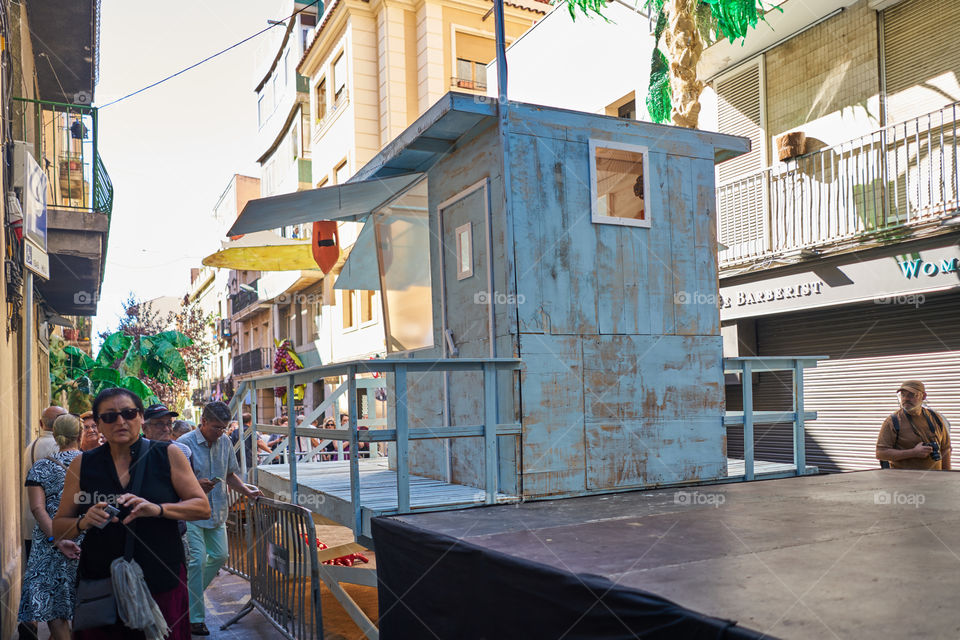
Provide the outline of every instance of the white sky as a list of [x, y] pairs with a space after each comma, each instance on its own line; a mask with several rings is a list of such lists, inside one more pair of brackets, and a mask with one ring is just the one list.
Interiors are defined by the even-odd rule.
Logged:
[[[99, 331], [116, 326], [122, 302], [132, 290], [139, 299], [185, 294], [189, 283], [189, 269], [200, 266], [201, 258], [219, 248], [220, 239], [212, 221], [212, 209], [233, 173], [260, 176], [256, 162], [256, 51], [282, 32], [283, 26], [275, 29], [169, 82], [100, 111], [100, 153], [114, 186], [115, 194], [105, 276], [94, 329]], [[266, 27], [268, 18], [280, 18], [279, 8], [287, 4], [271, 0], [173, 0], [163, 3], [122, 0], [103, 0], [100, 42], [100, 81], [95, 94], [95, 105], [103, 105], [192, 64]]]

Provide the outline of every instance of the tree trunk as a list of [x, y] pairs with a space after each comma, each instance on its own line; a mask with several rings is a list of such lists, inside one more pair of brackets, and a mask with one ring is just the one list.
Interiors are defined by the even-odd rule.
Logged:
[[668, 58], [670, 62], [669, 75], [672, 98], [672, 120], [675, 125], [690, 128], [697, 128], [700, 109], [699, 99], [704, 85], [697, 79], [697, 67], [703, 51], [703, 43], [696, 23], [695, 10], [700, 0], [667, 0], [664, 6], [667, 22], [664, 38]]

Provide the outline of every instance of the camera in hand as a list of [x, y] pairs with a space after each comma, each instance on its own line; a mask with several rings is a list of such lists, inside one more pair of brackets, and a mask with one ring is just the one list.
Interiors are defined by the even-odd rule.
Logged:
[[[105, 505], [104, 510], [111, 518], [115, 516], [119, 516], [121, 512], [118, 508], [113, 505]], [[110, 521], [109, 519], [103, 523], [96, 526], [102, 530]]]
[[925, 446], [929, 446], [932, 448], [932, 452], [930, 456], [933, 461], [941, 461], [941, 455], [939, 445], [936, 441], [931, 441], [933, 442], [924, 443]]

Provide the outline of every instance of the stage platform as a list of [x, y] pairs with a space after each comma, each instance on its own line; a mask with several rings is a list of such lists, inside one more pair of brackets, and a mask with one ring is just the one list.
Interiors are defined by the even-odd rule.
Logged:
[[[375, 519], [373, 529], [378, 555], [382, 638], [415, 637], [460, 638], [501, 637], [548, 638], [604, 638], [755, 637], [804, 638], [955, 638], [960, 636], [960, 609], [952, 601], [960, 586], [960, 473], [877, 470], [851, 473], [634, 492]], [[739, 624], [718, 635], [725, 619]], [[684, 607], [674, 610], [658, 596]]]
[[[322, 462], [302, 462], [297, 464], [300, 503], [328, 520], [350, 527], [353, 521], [349, 472], [349, 461], [326, 461]], [[360, 460], [360, 494], [363, 516], [363, 535], [369, 537], [369, 518], [397, 513], [397, 473], [387, 467], [387, 458]], [[483, 489], [450, 483], [410, 474], [410, 504], [414, 512], [456, 509], [485, 504], [485, 494]], [[289, 496], [289, 468], [286, 463], [258, 465], [258, 485], [275, 495]], [[755, 464], [755, 478], [776, 478], [794, 475], [795, 465], [757, 460]], [[745, 473], [743, 460], [728, 459], [727, 481], [742, 481]], [[497, 503], [503, 504], [521, 501], [518, 497], [503, 493], [497, 493]], [[816, 473], [818, 468], [807, 466], [808, 475]]]
[[[327, 461], [319, 462], [297, 463], [299, 503], [331, 522], [351, 527], [354, 518], [351, 498], [349, 461]], [[360, 460], [360, 502], [362, 506], [363, 535], [370, 537], [369, 522], [371, 517], [397, 513], [397, 473], [388, 469], [386, 457], [369, 460]], [[410, 504], [413, 511], [455, 509], [485, 504], [485, 492], [478, 488], [444, 482], [410, 474]], [[289, 496], [290, 474], [288, 464], [265, 464], [258, 467], [258, 486], [274, 494]], [[497, 503], [516, 502], [519, 498], [498, 492]]]

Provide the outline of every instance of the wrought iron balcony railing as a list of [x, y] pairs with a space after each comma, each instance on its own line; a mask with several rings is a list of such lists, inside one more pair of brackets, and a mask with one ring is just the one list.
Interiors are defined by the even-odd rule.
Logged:
[[33, 155], [46, 174], [48, 181], [47, 205], [55, 208], [87, 210], [111, 214], [113, 202], [113, 186], [98, 151], [98, 113], [95, 107], [13, 97], [12, 118], [15, 139], [33, 141]]
[[231, 313], [234, 314], [238, 313], [244, 309], [257, 302], [258, 298], [258, 293], [257, 288], [259, 279], [247, 284], [249, 288], [245, 288], [230, 296], [231, 304]]
[[811, 153], [717, 186], [719, 241], [726, 246], [719, 254], [721, 268], [770, 257], [880, 239], [897, 229], [954, 215], [960, 203], [960, 167], [958, 163], [957, 120], [960, 103], [955, 103], [937, 111], [884, 128], [862, 137]]
[[272, 367], [272, 360], [271, 349], [267, 348], [258, 348], [246, 352], [234, 357], [233, 362], [233, 374], [238, 375], [254, 372], [258, 372], [268, 368]]

